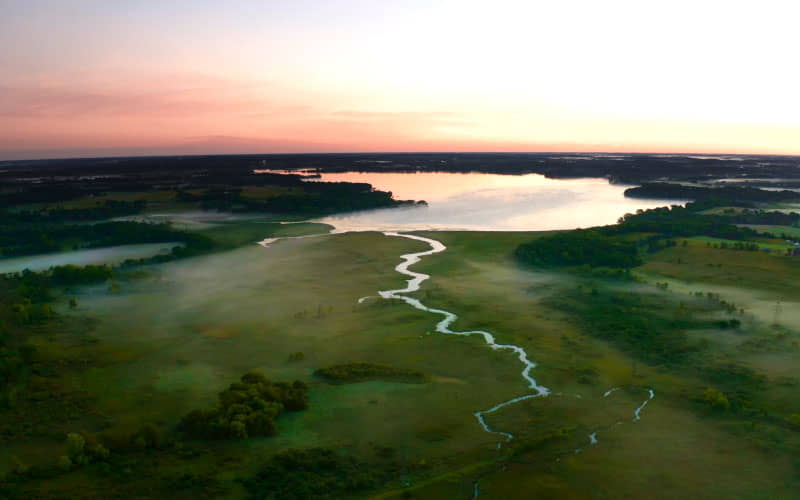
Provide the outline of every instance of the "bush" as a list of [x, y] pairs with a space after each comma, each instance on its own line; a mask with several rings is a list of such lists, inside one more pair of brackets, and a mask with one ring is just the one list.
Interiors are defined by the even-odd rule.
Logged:
[[144, 424], [131, 438], [131, 444], [140, 449], [156, 449], [161, 447], [163, 443], [162, 433], [158, 427], [152, 424]]
[[725, 394], [716, 389], [709, 387], [703, 392], [702, 397], [703, 402], [715, 409], [720, 410], [729, 410], [731, 406], [729, 401]]
[[194, 438], [221, 439], [242, 439], [259, 436], [271, 436], [277, 433], [276, 418], [284, 411], [299, 411], [308, 408], [307, 396], [308, 386], [300, 380], [290, 384], [286, 382], [271, 382], [260, 372], [249, 372], [241, 377], [241, 382], [231, 384], [229, 388], [219, 394], [219, 401], [213, 408], [202, 410], [195, 410], [184, 416], [179, 425], [179, 429]]
[[387, 365], [362, 362], [353, 362], [343, 364], [330, 366], [316, 370], [314, 375], [325, 379], [330, 382], [337, 383], [349, 383], [360, 382], [370, 380], [380, 380], [413, 383], [423, 383], [429, 380], [428, 375], [423, 372], [415, 370], [397, 368]]
[[243, 480], [251, 499], [272, 499], [293, 500], [347, 498], [359, 492], [377, 487], [387, 479], [385, 474], [376, 468], [353, 458], [340, 455], [329, 449], [314, 448], [303, 450], [289, 450], [274, 456], [254, 477]]
[[[99, 443], [95, 437], [87, 433], [69, 433], [66, 438], [66, 457], [61, 457], [69, 460], [70, 465], [85, 465], [91, 463], [103, 461], [109, 457], [110, 453], [103, 445]], [[65, 465], [66, 461], [60, 460], [60, 465]]]

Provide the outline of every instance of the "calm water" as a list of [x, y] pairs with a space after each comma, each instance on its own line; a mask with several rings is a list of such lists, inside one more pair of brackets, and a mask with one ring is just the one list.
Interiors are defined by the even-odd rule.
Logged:
[[126, 245], [38, 255], [10, 258], [0, 260], [0, 274], [6, 273], [17, 272], [27, 269], [34, 271], [41, 271], [51, 267], [70, 264], [83, 266], [85, 265], [116, 264], [128, 259], [135, 259], [149, 257], [161, 253], [167, 252], [177, 245], [182, 245], [182, 243], [174, 242], [172, 243], [158, 243]]
[[488, 174], [430, 173], [348, 173], [322, 174], [321, 181], [366, 182], [381, 190], [392, 191], [396, 199], [427, 200], [428, 206], [376, 210], [326, 217], [319, 221], [335, 226], [337, 232], [356, 230], [418, 230], [431, 229], [495, 231], [568, 229], [613, 224], [622, 215], [644, 209], [674, 204], [682, 204], [686, 200], [646, 200], [624, 198], [623, 193], [628, 186], [613, 185], [604, 179], [552, 180], [538, 174], [516, 176]]

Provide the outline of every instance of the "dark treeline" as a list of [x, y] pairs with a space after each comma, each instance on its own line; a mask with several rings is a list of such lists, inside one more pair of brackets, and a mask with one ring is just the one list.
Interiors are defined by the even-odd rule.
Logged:
[[[56, 204], [80, 198], [130, 192], [165, 191], [182, 193], [183, 201], [199, 201], [206, 208], [265, 211], [314, 215], [343, 211], [393, 206], [402, 202], [392, 199], [392, 194], [375, 190], [367, 183], [349, 183], [305, 182], [301, 175], [268, 173], [255, 173], [256, 169], [263, 169], [265, 164], [262, 156], [215, 156], [211, 157], [176, 157], [62, 160], [3, 163], [5, 170], [0, 171], [0, 208], [35, 203]], [[242, 198], [238, 191], [244, 187], [270, 187], [289, 188], [292, 194], [259, 200]], [[204, 191], [198, 196], [194, 191]]]
[[397, 201], [392, 199], [392, 193], [373, 189], [371, 185], [366, 183], [322, 182], [303, 182], [298, 189], [287, 190], [262, 198], [243, 197], [241, 188], [236, 187], [208, 189], [198, 193], [179, 191], [176, 196], [179, 201], [199, 203], [200, 207], [206, 210], [217, 210], [237, 212], [261, 212], [295, 214], [323, 214], [380, 208], [415, 203], [410, 201]]
[[756, 187], [744, 186], [702, 187], [661, 182], [656, 183], [646, 183], [640, 186], [626, 189], [624, 193], [625, 197], [652, 199], [664, 199], [705, 200], [713, 198], [727, 200], [727, 204], [738, 207], [741, 202], [752, 202], [759, 203], [795, 201], [800, 200], [800, 192], [788, 190], [777, 191], [760, 189]]
[[516, 250], [515, 254], [517, 258], [526, 263], [545, 267], [556, 266], [578, 266], [585, 265], [595, 267], [632, 268], [642, 263], [639, 253], [639, 248], [636, 242], [615, 238], [611, 238], [596, 230], [575, 230], [542, 237], [528, 243], [520, 245]]
[[0, 256], [4, 257], [109, 246], [129, 244], [167, 242], [185, 242], [192, 237], [188, 233], [174, 230], [164, 224], [152, 224], [128, 221], [120, 221], [91, 224], [68, 224], [49, 222], [47, 218], [31, 220], [27, 215], [22, 219], [16, 213], [0, 212]]
[[76, 208], [53, 207], [36, 210], [25, 210], [15, 211], [12, 215], [4, 214], [3, 218], [9, 218], [13, 216], [13, 221], [17, 223], [49, 223], [83, 221], [92, 221], [139, 214], [146, 208], [146, 201], [142, 200], [131, 201], [117, 200], [105, 200], [96, 202], [93, 206]]
[[420, 171], [473, 172], [512, 174], [539, 173], [551, 178], [606, 177], [614, 182], [638, 184], [665, 179], [673, 181], [707, 181], [721, 178], [754, 179], [767, 177], [797, 180], [798, 158], [789, 156], [736, 155], [736, 162], [724, 156], [635, 154], [517, 153], [368, 153], [364, 154], [292, 154], [127, 158], [106, 158], [1, 162], [0, 185], [4, 200], [11, 204], [42, 202], [79, 197], [89, 192], [147, 191], [157, 184], [171, 188], [184, 187], [206, 187], [213, 184], [240, 185], [274, 184], [277, 180], [264, 177], [255, 180], [251, 169], [304, 170], [327, 172], [365, 171], [382, 172], [416, 172]]
[[342, 364], [334, 365], [318, 369], [313, 374], [333, 383], [349, 383], [366, 381], [371, 380], [379, 380], [412, 383], [423, 383], [428, 381], [429, 377], [423, 372], [417, 370], [398, 368], [387, 365], [363, 362], [353, 362]]
[[739, 227], [732, 224], [729, 218], [724, 216], [701, 214], [696, 211], [698, 207], [690, 204], [686, 207], [676, 206], [662, 207], [625, 215], [619, 219], [618, 224], [605, 227], [598, 229], [607, 235], [618, 235], [634, 233], [656, 233], [668, 237], [691, 236], [702, 235], [728, 239], [739, 240], [755, 237], [758, 233], [752, 229]]
[[790, 212], [755, 210], [746, 210], [738, 213], [724, 214], [732, 223], [741, 224], [766, 225], [775, 225], [792, 226], [796, 227], [800, 226], [800, 213], [794, 212]]
[[521, 245], [515, 250], [515, 255], [522, 263], [544, 267], [575, 266], [627, 269], [641, 265], [641, 253], [650, 253], [676, 245], [675, 237], [705, 236], [742, 241], [741, 245], [733, 247], [745, 250], [753, 248], [745, 242], [759, 235], [755, 230], [734, 225], [728, 216], [702, 214], [697, 211], [711, 207], [708, 202], [688, 203], [686, 208], [678, 205], [638, 211], [634, 214], [627, 214], [620, 218], [617, 224], [585, 230], [575, 230], [542, 237]]

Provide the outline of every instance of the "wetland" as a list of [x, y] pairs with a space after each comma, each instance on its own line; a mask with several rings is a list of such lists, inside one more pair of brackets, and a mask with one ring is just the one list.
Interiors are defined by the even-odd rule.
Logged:
[[[0, 261], [16, 263], [2, 279], [0, 347], [0, 498], [514, 498], [795, 498], [800, 487], [800, 291], [800, 257], [794, 257], [793, 217], [775, 217], [772, 207], [749, 200], [653, 200], [624, 197], [625, 185], [604, 178], [550, 179], [532, 171], [525, 175], [324, 171], [315, 179], [253, 173], [252, 158], [231, 171], [229, 158], [224, 170], [178, 162], [170, 168], [135, 163], [129, 170], [158, 177], [137, 189], [119, 179], [72, 185], [62, 179], [51, 192], [20, 180], [5, 213], [8, 235], [64, 234], [44, 242], [63, 250], [54, 256], [21, 251]], [[118, 234], [117, 226], [102, 226], [121, 217], [139, 229], [131, 245], [149, 252], [107, 255], [93, 260], [61, 260], [73, 253], [108, 251], [98, 243]], [[89, 161], [85, 166], [51, 164], [54, 174], [77, 168], [83, 176], [103, 167]], [[93, 232], [50, 231], [55, 226], [98, 224]], [[387, 200], [425, 200], [427, 204], [396, 204]], [[108, 207], [106, 200], [144, 204]], [[198, 170], [211, 172], [209, 181], [196, 180]]]

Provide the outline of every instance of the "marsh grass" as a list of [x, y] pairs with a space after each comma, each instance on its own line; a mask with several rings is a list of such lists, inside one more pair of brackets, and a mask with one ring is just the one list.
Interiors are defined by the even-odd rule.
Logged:
[[[181, 451], [164, 451], [157, 468], [142, 457], [132, 470], [143, 477], [127, 478], [133, 492], [171, 484], [168, 479], [190, 473], [224, 498], [241, 498], [246, 493], [235, 479], [253, 475], [272, 455], [291, 448], [329, 447], [369, 460], [380, 449], [396, 458], [410, 487], [395, 478], [380, 498], [400, 498], [406, 489], [417, 498], [448, 498], [471, 495], [473, 482], [481, 477], [481, 498], [556, 498], [685, 497], [791, 497], [797, 485], [792, 460], [797, 432], [773, 420], [705, 410], [695, 399], [712, 382], [694, 368], [644, 364], [610, 340], [591, 336], [572, 313], [547, 306], [548, 298], [573, 290], [586, 279], [569, 274], [522, 269], [513, 259], [513, 249], [536, 233], [425, 233], [446, 243], [448, 250], [425, 259], [413, 269], [433, 275], [415, 295], [429, 305], [460, 314], [453, 330], [489, 329], [500, 342], [521, 345], [538, 364], [531, 375], [558, 395], [527, 400], [487, 416], [487, 423], [516, 437], [497, 451], [498, 436], [483, 432], [472, 414], [527, 392], [519, 363], [510, 353], [489, 349], [481, 339], [433, 333], [438, 318], [398, 302], [374, 298], [378, 291], [403, 287], [403, 277], [393, 270], [401, 254], [428, 249], [420, 242], [373, 233], [356, 233], [279, 241], [266, 249], [256, 246], [151, 267], [152, 278], [123, 283], [118, 294], [99, 287], [79, 290], [80, 314], [92, 317], [91, 343], [75, 347], [70, 356], [92, 358], [90, 365], [67, 373], [63, 383], [92, 394], [92, 412], [105, 418], [74, 423], [89, 431], [126, 437], [148, 422], [168, 430], [189, 410], [209, 406], [230, 381], [257, 368], [273, 380], [303, 380], [309, 384], [309, 410], [281, 416], [278, 436], [231, 443], [194, 444]], [[680, 302], [695, 288], [673, 289], [685, 279], [700, 291], [712, 286], [740, 290], [724, 266], [742, 270], [745, 282], [763, 294], [790, 293], [796, 262], [756, 252], [718, 251], [702, 245], [672, 248], [650, 255], [641, 275], [671, 283], [666, 291], [647, 284], [596, 281], [595, 286], [618, 293], [646, 293]], [[797, 357], [787, 349], [796, 333], [780, 338], [758, 316], [748, 317], [741, 332], [702, 330], [695, 335], [727, 340], [710, 343], [699, 362], [741, 364], [767, 376], [767, 385], [753, 394], [753, 404], [777, 416], [798, 411], [791, 377]], [[431, 374], [425, 385], [380, 381], [333, 385], [314, 380], [313, 370], [354, 360], [401, 367]], [[73, 492], [89, 485], [101, 495], [114, 481], [90, 470], [71, 473], [46, 484], [52, 492]], [[64, 448], [61, 439], [26, 443], [4, 452], [30, 462], [53, 463]], [[258, 225], [217, 229], [219, 238], [244, 239], [257, 235]], [[784, 350], [741, 350], [743, 341], [763, 338]], [[630, 420], [650, 387], [657, 392], [636, 423]], [[62, 339], [53, 338], [43, 351], [57, 359]], [[588, 447], [588, 433], [596, 431], [600, 443]], [[612, 387], [623, 387], [605, 399], [602, 393]], [[301, 350], [305, 357], [289, 362], [289, 356]], [[695, 310], [703, 322], [715, 317]]]

